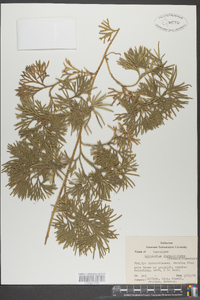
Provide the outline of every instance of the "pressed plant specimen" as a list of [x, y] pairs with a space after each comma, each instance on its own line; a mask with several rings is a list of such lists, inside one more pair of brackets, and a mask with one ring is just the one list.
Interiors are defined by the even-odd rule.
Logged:
[[[109, 250], [109, 240], [117, 238], [118, 234], [113, 228], [113, 222], [122, 216], [117, 216], [109, 204], [112, 198], [112, 193], [134, 187], [134, 176], [137, 176], [137, 164], [134, 149], [140, 142], [139, 136], [164, 124], [167, 119], [172, 119], [176, 114], [190, 99], [184, 92], [188, 90], [189, 85], [184, 83], [176, 85], [177, 69], [176, 65], [168, 65], [161, 55], [159, 44], [156, 52], [142, 46], [138, 48], [131, 48], [117, 59], [117, 64], [126, 70], [131, 70], [138, 75], [138, 79], [130, 85], [122, 84], [112, 72], [108, 57], [109, 48], [117, 36], [120, 29], [112, 29], [108, 19], [100, 24], [100, 39], [107, 44], [101, 60], [96, 71], [92, 72], [86, 69], [81, 70], [76, 67], [66, 58], [61, 78], [49, 85], [45, 83], [49, 63], [38, 61], [31, 65], [26, 67], [21, 76], [17, 92], [20, 102], [17, 106], [16, 116], [18, 120], [16, 126], [20, 139], [13, 144], [8, 144], [8, 151], [11, 155], [10, 160], [3, 165], [3, 170], [8, 176], [8, 185], [12, 191], [12, 195], [17, 196], [23, 200], [29, 198], [36, 201], [45, 199], [57, 191], [57, 199], [52, 211], [45, 239], [46, 244], [51, 227], [54, 227], [56, 238], [59, 244], [63, 244], [63, 248], [72, 247], [75, 253], [86, 254], [91, 251], [94, 256], [97, 250], [101, 259]], [[112, 135], [111, 139], [105, 142], [99, 141], [93, 144], [83, 139], [83, 131], [89, 136], [93, 134], [90, 126], [93, 115], [99, 126], [111, 131]], [[110, 87], [106, 93], [95, 92], [95, 81], [103, 64], [106, 64], [108, 73], [118, 89]], [[106, 126], [103, 116], [104, 111], [109, 112], [113, 118], [113, 125]], [[48, 90], [48, 102], [44, 103], [36, 98], [42, 90]], [[75, 136], [73, 150], [69, 155], [67, 142], [70, 135]], [[121, 107], [120, 113], [115, 114], [113, 108], [117, 105]], [[58, 178], [62, 184], [56, 184]]]

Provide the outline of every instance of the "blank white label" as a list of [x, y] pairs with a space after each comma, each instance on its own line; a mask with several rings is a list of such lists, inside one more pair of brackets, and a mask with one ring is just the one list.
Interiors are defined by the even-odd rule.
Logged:
[[62, 18], [58, 19], [21, 19], [17, 21], [17, 32], [18, 50], [31, 50], [54, 49], [76, 49], [76, 19], [72, 18]]

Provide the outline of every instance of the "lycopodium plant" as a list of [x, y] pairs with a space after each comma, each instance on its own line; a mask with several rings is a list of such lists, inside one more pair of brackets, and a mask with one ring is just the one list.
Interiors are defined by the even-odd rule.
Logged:
[[[12, 190], [11, 194], [23, 200], [28, 198], [35, 201], [46, 199], [56, 192], [57, 196], [50, 218], [45, 240], [46, 245], [51, 227], [54, 226], [56, 238], [59, 244], [63, 244], [63, 248], [72, 247], [75, 253], [87, 255], [88, 251], [95, 255], [95, 250], [99, 252], [100, 258], [104, 257], [109, 249], [109, 239], [116, 239], [118, 235], [113, 228], [113, 222], [119, 218], [108, 203], [112, 200], [112, 194], [134, 186], [133, 178], [137, 175], [137, 164], [134, 149], [140, 143], [139, 136], [164, 124], [166, 120], [173, 118], [178, 110], [183, 108], [189, 98], [184, 92], [188, 90], [189, 85], [184, 83], [176, 85], [177, 69], [176, 65], [168, 65], [161, 55], [159, 44], [157, 50], [151, 50], [143, 46], [131, 48], [122, 56], [116, 53], [117, 64], [126, 70], [131, 70], [139, 76], [130, 86], [120, 82], [117, 75], [112, 72], [108, 57], [110, 48], [119, 33], [119, 29], [114, 30], [110, 26], [108, 19], [100, 24], [100, 40], [107, 44], [97, 70], [93, 72], [86, 69], [81, 70], [66, 58], [61, 78], [50, 84], [46, 84], [47, 70], [49, 63], [38, 61], [31, 65], [26, 67], [21, 76], [17, 93], [20, 101], [17, 107], [16, 117], [18, 121], [15, 126], [19, 133], [19, 141], [8, 145], [8, 151], [11, 155], [10, 160], [3, 165], [3, 170], [8, 176], [8, 186]], [[103, 64], [107, 65], [107, 70], [114, 83], [115, 88], [110, 87], [106, 92], [96, 92], [95, 80], [101, 70]], [[92, 136], [91, 121], [93, 117], [102, 129], [112, 132], [112, 138], [105, 142], [100, 141], [90, 144], [85, 137]], [[72, 153], [68, 151], [68, 139], [71, 135], [75, 137]], [[40, 91], [48, 90], [48, 97], [41, 101], [38, 100]], [[110, 114], [110, 123], [113, 118], [113, 123], [105, 124], [103, 115], [104, 111]], [[122, 107], [120, 113], [114, 114], [114, 106]]]

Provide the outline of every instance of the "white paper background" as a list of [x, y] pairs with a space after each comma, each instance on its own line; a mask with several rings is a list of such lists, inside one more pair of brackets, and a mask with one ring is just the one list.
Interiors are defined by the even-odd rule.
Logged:
[[[19, 138], [13, 126], [16, 122], [15, 115], [15, 108], [18, 102], [15, 90], [18, 86], [21, 72], [29, 65], [38, 60], [50, 61], [48, 72], [51, 76], [50, 81], [61, 75], [64, 60], [66, 56], [76, 67], [96, 71], [106, 47], [99, 39], [99, 24], [108, 17], [113, 28], [121, 28], [119, 33], [109, 51], [121, 52], [127, 52], [129, 48], [142, 45], [156, 50], [159, 40], [161, 51], [170, 64], [176, 63], [178, 70], [178, 76], [177, 83], [185, 82], [191, 84], [188, 94], [193, 98], [188, 106], [180, 112], [175, 120], [166, 121], [166, 125], [141, 137], [141, 144], [133, 149], [137, 153], [138, 171], [140, 177], [135, 178], [136, 187], [113, 196], [112, 206], [117, 214], [123, 214], [122, 218], [115, 223], [115, 227], [120, 235], [118, 239], [110, 242], [111, 252], [105, 258], [100, 260], [97, 255], [93, 261], [92, 256], [84, 257], [74, 256], [73, 251], [69, 249], [63, 250], [62, 245], [58, 246], [52, 229], [47, 245], [43, 245], [52, 208], [50, 204], [55, 204], [56, 195], [49, 200], [36, 203], [26, 200], [22, 202], [16, 197], [9, 196], [10, 192], [5, 186], [7, 182], [7, 174], [2, 175], [2, 251], [1, 255], [2, 284], [75, 284], [77, 272], [104, 272], [109, 274], [110, 284], [125, 283], [125, 236], [197, 236], [197, 171], [196, 72], [196, 17], [195, 6], [137, 5], [80, 5], [58, 4], [3, 4], [1, 8], [2, 18], [2, 95], [1, 135], [2, 139], [2, 163], [6, 162], [9, 158], [6, 148], [8, 143], [12, 143]], [[57, 18], [60, 17], [72, 17], [77, 19], [77, 50], [17, 51], [17, 44], [16, 23], [19, 18]], [[175, 32], [167, 32], [157, 29], [153, 22], [158, 16], [168, 13], [174, 13], [184, 16], [188, 22], [187, 27], [183, 30]], [[116, 87], [110, 78], [104, 64], [96, 80], [95, 84], [104, 94], [108, 87]], [[112, 64], [112, 71], [119, 80], [131, 83], [132, 73]], [[92, 138], [94, 143], [99, 139], [108, 137], [104, 130], [100, 130], [95, 121]], [[117, 55], [110, 55], [110, 63], [114, 62], [118, 59]], [[108, 115], [108, 125], [111, 120]]]

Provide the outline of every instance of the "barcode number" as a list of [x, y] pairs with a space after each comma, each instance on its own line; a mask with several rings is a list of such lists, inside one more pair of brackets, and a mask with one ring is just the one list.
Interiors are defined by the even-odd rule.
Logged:
[[106, 283], [106, 273], [78, 273], [78, 282], [80, 283], [89, 284], [93, 284]]

